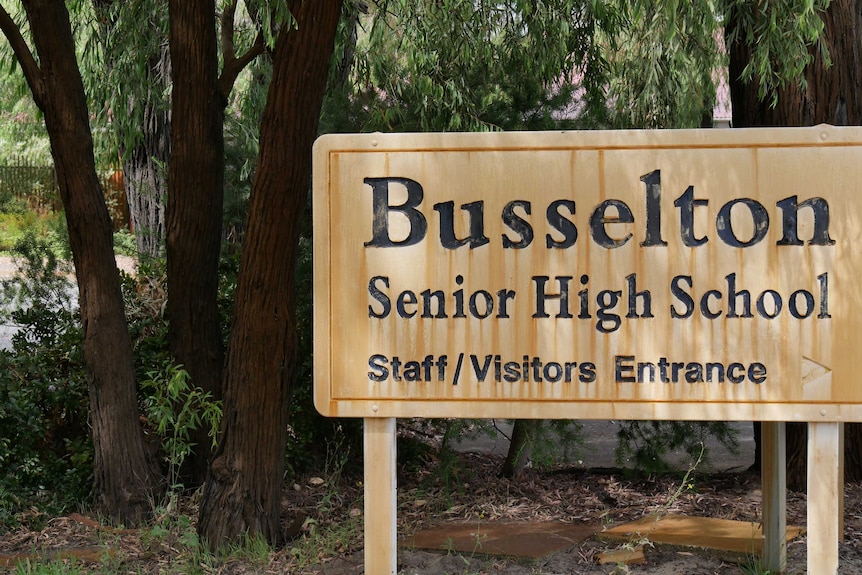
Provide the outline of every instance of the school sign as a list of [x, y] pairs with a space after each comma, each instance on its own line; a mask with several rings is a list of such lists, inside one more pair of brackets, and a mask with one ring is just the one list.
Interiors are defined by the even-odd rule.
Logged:
[[316, 142], [314, 160], [315, 288], [315, 404], [324, 415], [362, 417], [465, 417], [823, 421], [862, 421], [862, 129], [822, 127], [794, 129], [471, 134], [381, 134], [325, 136]]

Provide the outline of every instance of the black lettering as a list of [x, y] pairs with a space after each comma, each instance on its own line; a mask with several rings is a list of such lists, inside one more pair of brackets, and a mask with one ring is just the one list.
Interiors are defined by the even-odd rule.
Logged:
[[454, 227], [454, 201], [449, 201], [433, 205], [433, 209], [440, 214], [440, 242], [444, 248], [453, 250], [466, 245], [473, 249], [489, 243], [489, 239], [484, 234], [484, 201], [479, 201], [461, 205], [461, 210], [467, 211], [469, 215], [469, 234], [466, 238], [460, 239], [456, 237]]
[[503, 366], [503, 379], [507, 382], [518, 382], [521, 377], [520, 368], [520, 364], [517, 362], [506, 362]]
[[536, 310], [532, 317], [535, 318], [546, 318], [550, 317], [545, 310], [545, 301], [548, 299], [560, 299], [559, 311], [555, 318], [570, 318], [574, 317], [569, 313], [568, 298], [569, 300], [569, 283], [572, 279], [572, 276], [556, 276], [555, 278], [560, 286], [560, 293], [556, 294], [550, 294], [545, 292], [545, 285], [550, 278], [547, 276], [533, 276], [533, 280], [536, 286]]
[[[723, 205], [719, 212], [716, 222], [717, 233], [724, 243], [732, 247], [745, 248], [750, 247], [760, 242], [766, 236], [769, 226], [769, 216], [764, 206], [755, 200], [748, 198], [738, 198]], [[754, 231], [751, 238], [747, 241], [741, 241], [734, 232], [730, 213], [736, 204], [741, 204], [748, 208], [753, 222]]]
[[[626, 244], [632, 238], [632, 233], [628, 233], [625, 237], [616, 239], [610, 237], [605, 226], [610, 223], [621, 223], [628, 224], [634, 222], [634, 216], [627, 204], [619, 200], [609, 199], [600, 203], [593, 212], [590, 218], [590, 229], [591, 235], [594, 241], [603, 248], [610, 249], [618, 248]], [[616, 209], [617, 215], [616, 217], [607, 216], [607, 210], [612, 207]]]
[[640, 383], [651, 382], [655, 381], [656, 373], [656, 365], [650, 362], [639, 362], [637, 365], [637, 382]]
[[[642, 317], [652, 318], [651, 307], [651, 293], [647, 290], [638, 292], [636, 285], [636, 274], [633, 273], [626, 277], [627, 284], [628, 304], [628, 312], [625, 317], [631, 319]], [[643, 314], [638, 313], [638, 300], [642, 303]]]
[[[779, 315], [783, 306], [782, 297], [774, 290], [766, 290], [758, 296], [756, 304], [757, 311], [760, 316], [767, 319], [773, 319]], [[767, 294], [771, 298], [772, 302], [771, 311], [767, 308], [766, 301]]]
[[[441, 290], [431, 291], [429, 288], [421, 292], [423, 302], [423, 310], [421, 316], [423, 318], [447, 318], [445, 303], [445, 293]], [[433, 315], [431, 311], [432, 303], [432, 297], [436, 302], [437, 313]]]
[[[364, 243], [364, 247], [399, 247], [408, 246], [418, 243], [425, 237], [427, 230], [427, 222], [423, 214], [415, 208], [423, 201], [424, 193], [422, 186], [413, 179], [398, 177], [385, 177], [383, 178], [364, 178], [364, 182], [372, 187], [372, 208], [373, 212], [372, 229], [372, 239]], [[407, 237], [399, 241], [393, 241], [389, 234], [389, 215], [393, 212], [399, 213], [406, 217], [410, 225]], [[391, 182], [405, 186], [407, 193], [407, 198], [403, 204], [392, 206], [389, 202], [389, 188]]]
[[615, 358], [615, 379], [616, 383], [635, 383], [634, 368], [632, 364], [635, 358], [633, 356], [621, 356], [617, 355]]
[[738, 384], [744, 381], [746, 375], [745, 366], [739, 363], [734, 362], [730, 364], [727, 368], [727, 376], [728, 380], [735, 384]]
[[472, 354], [470, 357], [472, 365], [478, 381], [483, 382], [486, 378], [492, 362], [492, 356], [487, 354], [484, 358], [484, 363], [480, 368], [478, 356]]
[[718, 301], [722, 300], [722, 295], [720, 291], [716, 290], [709, 290], [701, 297], [700, 306], [701, 315], [709, 319], [715, 319], [721, 316], [722, 312], [718, 311], [713, 312], [709, 306], [709, 301], [710, 297], [714, 297]]
[[708, 205], [708, 200], [704, 199], [694, 199], [694, 190], [693, 186], [689, 186], [683, 194], [674, 202], [674, 206], [680, 208], [680, 230], [681, 238], [685, 246], [690, 247], [697, 247], [708, 242], [708, 238], [706, 236], [699, 238], [694, 237], [694, 211], [695, 207]]
[[615, 309], [622, 296], [622, 291], [602, 290], [597, 294], [597, 303], [598, 305], [596, 326], [597, 330], [603, 333], [610, 333], [617, 330], [621, 324], [621, 318], [618, 314], [606, 312]]
[[515, 213], [515, 207], [521, 207], [526, 215], [531, 215], [531, 205], [530, 201], [516, 200], [510, 202], [503, 208], [502, 217], [503, 223], [521, 237], [517, 241], [513, 241], [505, 234], [502, 235], [502, 245], [504, 249], [523, 249], [530, 245], [534, 237], [533, 229], [527, 221]]
[[[749, 290], [736, 291], [736, 273], [732, 273], [725, 277], [728, 288], [728, 309], [727, 318], [752, 318], [751, 305], [751, 296]], [[737, 314], [737, 308], [738, 298], [741, 298], [742, 304], [742, 314]]]
[[386, 366], [388, 362], [387, 356], [376, 354], [369, 357], [369, 367], [372, 371], [368, 372], [368, 377], [373, 381], [380, 382], [385, 381], [389, 375], [389, 371]]
[[[494, 309], [494, 300], [490, 293], [484, 290], [478, 290], [471, 295], [469, 299], [469, 308], [472, 315], [479, 319], [485, 319], [493, 313]], [[480, 297], [484, 300], [484, 311], [480, 313], [478, 308], [477, 301]]]
[[686, 319], [692, 316], [695, 307], [693, 298], [685, 290], [680, 284], [687, 283], [689, 289], [693, 287], [692, 277], [680, 275], [674, 277], [671, 282], [671, 294], [684, 306], [683, 311], [678, 311], [673, 303], [670, 309], [671, 317], [675, 319]]
[[563, 239], [558, 241], [553, 238], [550, 234], [546, 234], [546, 247], [564, 249], [571, 247], [576, 243], [578, 236], [578, 232], [574, 223], [559, 212], [560, 208], [566, 208], [572, 216], [576, 213], [576, 205], [574, 201], [570, 200], [556, 200], [550, 203], [546, 211], [546, 217], [549, 225], [555, 230], [563, 234]]
[[405, 291], [398, 295], [396, 303], [396, 308], [399, 316], [406, 319], [414, 317], [417, 312], [415, 309], [411, 311], [407, 309], [407, 305], [414, 305], [418, 303], [418, 299], [415, 293], [406, 289]]
[[645, 236], [644, 241], [640, 245], [644, 247], [662, 246], [666, 246], [667, 242], [662, 239], [661, 234], [661, 171], [657, 169], [647, 174], [643, 175], [640, 179], [645, 184], [646, 190], [646, 217]]
[[498, 312], [496, 316], [498, 319], [509, 318], [508, 309], [508, 302], [514, 299], [517, 293], [513, 290], [502, 289], [497, 292], [498, 302]]
[[722, 383], [725, 379], [725, 371], [724, 364], [720, 363], [706, 363], [706, 382], [713, 382], [713, 372], [716, 372], [717, 376], [717, 382]]
[[756, 384], [760, 384], [766, 381], [767, 377], [767, 371], [764, 364], [755, 362], [750, 365], [748, 369], [748, 379]]
[[589, 362], [585, 362], [580, 364], [579, 375], [579, 381], [583, 383], [592, 383], [597, 380], [596, 367], [595, 363]]
[[689, 363], [686, 367], [685, 378], [687, 383], [694, 383], [703, 382], [703, 365], [699, 363]]
[[389, 314], [391, 310], [391, 303], [387, 295], [377, 288], [375, 284], [377, 282], [382, 282], [385, 287], [389, 288], [389, 278], [385, 276], [373, 276], [369, 282], [368, 288], [369, 294], [371, 297], [382, 305], [382, 310], [378, 312], [369, 303], [368, 310], [369, 317], [380, 318], [386, 318]]
[[814, 229], [811, 239], [808, 241], [809, 245], [816, 245], [827, 246], [836, 244], [829, 235], [830, 216], [828, 202], [822, 198], [810, 198], [797, 205], [797, 196], [791, 196], [775, 203], [782, 210], [782, 238], [775, 244], [780, 245], [789, 245], [798, 246], [804, 244], [798, 237], [798, 226], [797, 217], [799, 208], [810, 208], [813, 214], [814, 224]]
[[820, 290], [820, 311], [818, 315], [818, 319], [831, 319], [828, 308], [828, 272], [826, 272], [817, 276]]
[[[788, 303], [788, 308], [792, 316], [797, 319], [804, 319], [808, 317], [813, 313], [815, 304], [813, 295], [809, 292], [805, 290], [797, 290], [791, 294]], [[799, 307], [798, 298], [801, 296], [805, 303], [804, 311], [800, 311]]]

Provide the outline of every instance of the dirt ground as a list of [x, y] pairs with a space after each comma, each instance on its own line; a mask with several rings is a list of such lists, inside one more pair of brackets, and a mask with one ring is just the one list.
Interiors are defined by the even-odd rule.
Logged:
[[[419, 468], [399, 469], [398, 514], [399, 534], [404, 536], [430, 525], [553, 521], [609, 527], [654, 514], [674, 514], [754, 521], [759, 521], [761, 502], [759, 477], [749, 472], [694, 474], [681, 489], [681, 474], [654, 478], [630, 478], [610, 470], [596, 471], [576, 466], [530, 471], [518, 482], [497, 478], [501, 456], [482, 453], [463, 453], [450, 463], [447, 474], [441, 474], [432, 453]], [[140, 529], [120, 529], [102, 525], [89, 515], [42, 519], [43, 526], [33, 531], [24, 527], [0, 536], [0, 572], [3, 558], [25, 555], [47, 559], [72, 549], [97, 555], [81, 564], [81, 572], [150, 574], [161, 573], [245, 574], [260, 573], [339, 575], [364, 573], [362, 530], [362, 488], [360, 471], [347, 469], [328, 477], [307, 476], [286, 487], [284, 498], [284, 523], [293, 523], [294, 538], [285, 547], [259, 554], [238, 551], [223, 559], [204, 558], [181, 543], [194, 531], [195, 496], [181, 499], [180, 507]], [[398, 573], [403, 575], [480, 574], [596, 574], [706, 575], [760, 573], [744, 567], [754, 557], [726, 556], [704, 550], [645, 545], [644, 565], [598, 565], [599, 553], [621, 547], [594, 537], [539, 560], [490, 557], [475, 553], [434, 552], [401, 548], [398, 553]], [[845, 541], [840, 544], [840, 575], [862, 574], [862, 484], [846, 484]], [[787, 573], [798, 575], [806, 572], [806, 542], [804, 536], [789, 543]], [[804, 493], [787, 492], [787, 520], [790, 525], [805, 526], [806, 500]]]

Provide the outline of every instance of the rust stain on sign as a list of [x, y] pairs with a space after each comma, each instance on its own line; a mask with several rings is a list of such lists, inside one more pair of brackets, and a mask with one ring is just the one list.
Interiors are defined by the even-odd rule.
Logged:
[[856, 277], [862, 267], [862, 195], [862, 129], [821, 126], [802, 129], [473, 134], [381, 134], [325, 136], [315, 145], [315, 402], [322, 414], [363, 417], [453, 416], [460, 417], [690, 419], [823, 421], [862, 420], [862, 391], [853, 381], [861, 369], [862, 300]]

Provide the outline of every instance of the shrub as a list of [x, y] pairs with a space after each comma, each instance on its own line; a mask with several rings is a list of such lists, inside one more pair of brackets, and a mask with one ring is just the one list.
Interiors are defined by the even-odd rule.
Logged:
[[26, 507], [42, 507], [57, 513], [81, 501], [90, 493], [92, 450], [87, 421], [88, 391], [81, 348], [82, 336], [65, 271], [46, 241], [30, 234], [24, 237], [14, 248], [21, 272], [16, 278], [2, 282], [4, 308], [0, 314], [5, 322], [12, 322], [18, 329], [12, 338], [12, 350], [0, 350], [0, 525], [14, 525], [16, 513]]

